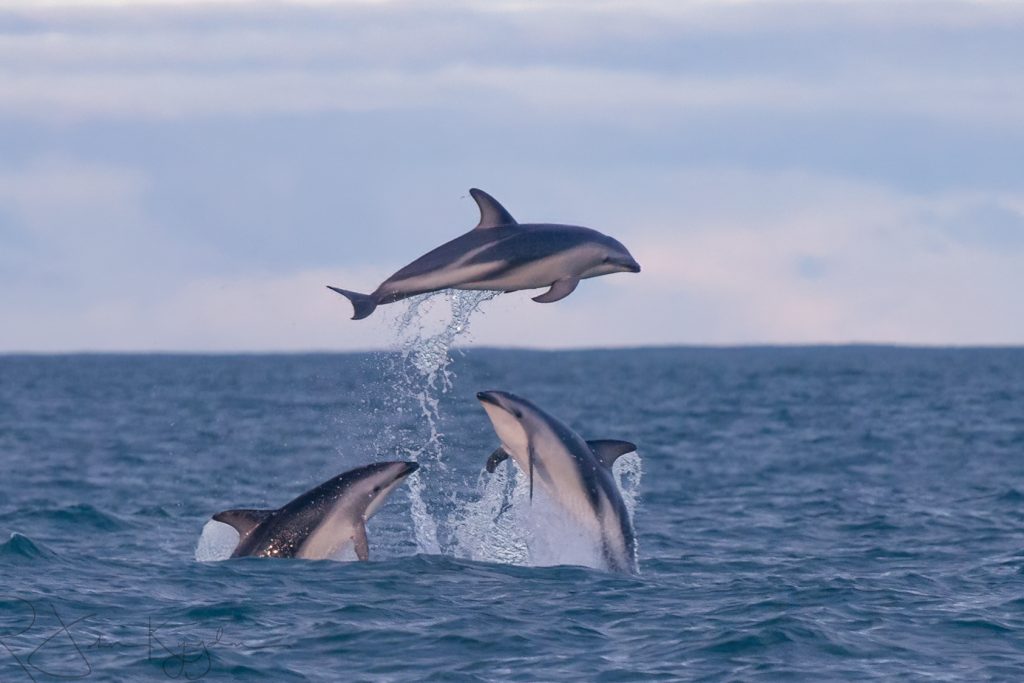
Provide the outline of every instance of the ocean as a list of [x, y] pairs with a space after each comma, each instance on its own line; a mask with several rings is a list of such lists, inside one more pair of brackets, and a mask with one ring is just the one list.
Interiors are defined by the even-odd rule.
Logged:
[[[470, 348], [448, 351], [454, 334], [419, 338], [389, 353], [285, 355], [76, 355], [0, 356], [0, 681], [96, 680], [533, 681], [1022, 680], [1024, 668], [1024, 349], [932, 349], [877, 347], [673, 348], [545, 352]], [[474, 393], [499, 388], [530, 398], [588, 438], [622, 438], [639, 444], [638, 456], [623, 456], [615, 467], [637, 531], [640, 574], [633, 577], [580, 565], [568, 531], [542, 501], [530, 502], [511, 462], [488, 476], [482, 466], [498, 442]], [[417, 459], [422, 469], [396, 491], [369, 524], [370, 562], [228, 559], [224, 528], [206, 524], [213, 513], [233, 507], [277, 507], [322, 481], [357, 465], [389, 459]]]

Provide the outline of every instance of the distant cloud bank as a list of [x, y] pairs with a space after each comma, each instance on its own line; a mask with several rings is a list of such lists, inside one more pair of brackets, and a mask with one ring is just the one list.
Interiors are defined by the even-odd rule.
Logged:
[[621, 238], [644, 266], [643, 274], [590, 281], [562, 303], [541, 307], [519, 293], [489, 302], [473, 330], [477, 343], [538, 346], [861, 341], [934, 344], [1024, 344], [1024, 49], [1024, 5], [1008, 2], [480, 2], [84, 2], [0, 2], [0, 287], [0, 351], [119, 350], [283, 350], [371, 348], [387, 344], [392, 332], [383, 321], [348, 322], [349, 308], [325, 284], [366, 290], [415, 256], [471, 227], [477, 218], [466, 188], [485, 187], [521, 219], [586, 223]]

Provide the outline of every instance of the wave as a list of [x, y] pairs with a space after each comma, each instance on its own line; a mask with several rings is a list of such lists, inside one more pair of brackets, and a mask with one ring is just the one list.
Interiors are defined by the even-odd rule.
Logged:
[[44, 545], [36, 542], [24, 535], [14, 531], [8, 540], [0, 545], [0, 560], [44, 560], [58, 558], [57, 554]]
[[78, 504], [48, 511], [45, 516], [53, 520], [71, 525], [86, 526], [102, 531], [116, 531], [125, 529], [129, 526], [126, 522], [115, 516], [88, 504]]

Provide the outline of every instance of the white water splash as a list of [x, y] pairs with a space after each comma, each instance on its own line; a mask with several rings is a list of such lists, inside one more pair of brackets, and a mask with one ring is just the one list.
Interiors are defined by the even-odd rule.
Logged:
[[[483, 303], [497, 296], [500, 292], [490, 291], [447, 290], [410, 298], [408, 307], [394, 323], [399, 353], [386, 373], [393, 378], [392, 409], [399, 411], [412, 409], [418, 412], [427, 432], [417, 446], [404, 448], [407, 457], [420, 463], [423, 468], [407, 480], [417, 546], [420, 552], [435, 554], [442, 552], [438, 529], [438, 518], [444, 513], [428, 494], [421, 472], [433, 470], [432, 476], [449, 471], [443, 455], [443, 435], [440, 431], [440, 397], [451, 389], [455, 374], [448, 369], [452, 362], [451, 350], [456, 340], [468, 334], [470, 319]], [[437, 313], [442, 301], [448, 304], [448, 310]]]
[[[542, 488], [535, 488], [533, 500], [529, 498], [529, 484], [526, 476], [510, 459], [491, 474], [482, 474], [477, 487], [477, 499], [463, 503], [452, 520], [456, 542], [455, 555], [469, 559], [530, 566], [544, 566], [567, 564], [605, 568], [598, 538], [591, 536], [570, 514], [549, 498]], [[618, 458], [612, 470], [631, 521], [635, 515], [642, 473], [641, 458], [635, 453]]]
[[[452, 361], [450, 354], [451, 348], [458, 337], [468, 334], [470, 319], [483, 303], [497, 297], [499, 291], [446, 290], [411, 298], [409, 307], [397, 322], [396, 328], [402, 359], [408, 370], [407, 376], [414, 372], [411, 378], [425, 381], [425, 388], [436, 403], [439, 393], [445, 393], [451, 389], [454, 376], [448, 369]], [[430, 316], [435, 304], [442, 299], [450, 303], [450, 317], [443, 315], [439, 326], [435, 323], [432, 330]]]
[[643, 470], [642, 465], [642, 460], [638, 452], [633, 452], [618, 457], [612, 467], [612, 472], [632, 521], [635, 516], [635, 510], [637, 506]]
[[519, 512], [523, 507], [521, 499], [526, 493], [527, 486], [518, 486], [518, 479], [526, 479], [517, 468], [507, 465], [498, 467], [493, 474], [481, 473], [477, 486], [478, 496], [476, 500], [466, 501], [456, 509], [451, 521], [455, 543], [454, 551], [457, 556], [478, 561], [486, 561], [510, 564], [529, 564], [528, 530], [521, 524]]
[[492, 474], [482, 474], [479, 484], [480, 498], [464, 503], [453, 523], [457, 543], [455, 555], [469, 559], [527, 566], [547, 566], [567, 564], [600, 568], [604, 566], [598, 538], [594, 538], [540, 488], [536, 488], [531, 501], [527, 477], [509, 460]]
[[[409, 458], [420, 463], [421, 469], [406, 481], [418, 552], [432, 554], [446, 553], [474, 560], [533, 566], [571, 564], [603, 568], [599, 539], [593, 538], [540, 489], [530, 501], [527, 479], [511, 461], [491, 474], [481, 473], [475, 494], [468, 500], [461, 500], [452, 492], [460, 488], [454, 481], [444, 453], [444, 436], [440, 429], [440, 400], [454, 385], [451, 350], [456, 341], [468, 338], [470, 320], [483, 303], [497, 296], [499, 292], [451, 290], [413, 297], [393, 321], [397, 352], [380, 369], [391, 382], [385, 408], [397, 414], [417, 415], [408, 429], [416, 430], [416, 436], [382, 433], [379, 448], [384, 451], [397, 448]], [[642, 472], [641, 460], [635, 453], [618, 458], [612, 471], [632, 521], [634, 516]]]
[[195, 551], [195, 560], [202, 562], [213, 562], [228, 559], [234, 551], [240, 539], [238, 532], [230, 525], [210, 519], [204, 526]]
[[642, 459], [637, 451], [619, 457], [613, 465], [612, 472], [628, 512], [631, 524], [634, 530], [634, 557], [640, 558], [639, 538], [635, 531], [636, 509], [638, 505], [643, 469]]

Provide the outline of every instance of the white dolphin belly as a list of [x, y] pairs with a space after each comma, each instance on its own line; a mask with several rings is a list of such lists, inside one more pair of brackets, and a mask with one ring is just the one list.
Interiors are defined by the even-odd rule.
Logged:
[[479, 289], [505, 291], [512, 291], [547, 287], [556, 281], [574, 273], [566, 271], [564, 260], [557, 257], [549, 257], [510, 268], [506, 267], [493, 272], [490, 276], [466, 283], [461, 287], [467, 289]]
[[312, 532], [295, 555], [303, 559], [327, 559], [335, 556], [348, 546], [354, 543], [356, 532], [356, 526], [350, 523], [341, 523], [328, 520]]

